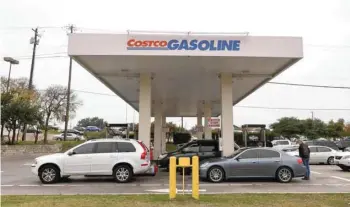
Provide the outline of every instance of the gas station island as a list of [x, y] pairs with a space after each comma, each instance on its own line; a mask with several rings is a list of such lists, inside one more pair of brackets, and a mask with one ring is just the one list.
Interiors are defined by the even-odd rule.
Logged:
[[197, 126], [203, 126], [201, 117], [205, 117], [203, 130], [198, 131], [197, 137], [201, 139], [203, 131], [205, 139], [211, 139], [211, 131], [209, 125], [209, 117], [221, 116], [221, 124], [223, 152], [223, 156], [230, 155], [234, 150], [233, 113], [233, 106], [283, 71], [304, 57], [302, 37], [252, 36], [245, 34], [219, 34], [183, 32], [185, 33], [141, 32], [134, 32], [117, 34], [86, 34], [82, 33], [70, 34], [69, 39], [68, 54], [78, 63], [136, 110], [139, 111], [139, 139], [150, 147], [150, 135], [151, 117], [155, 117], [154, 146], [154, 158], [165, 151], [165, 133], [164, 129], [166, 117], [197, 117]]

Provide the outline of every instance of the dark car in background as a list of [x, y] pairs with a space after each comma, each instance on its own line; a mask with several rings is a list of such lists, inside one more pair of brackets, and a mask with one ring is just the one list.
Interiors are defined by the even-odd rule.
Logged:
[[[175, 156], [176, 158], [183, 157], [189, 157], [198, 156], [200, 161], [212, 158], [222, 157], [222, 151], [220, 150], [219, 141], [217, 140], [194, 140], [185, 144], [177, 150], [163, 154], [158, 157], [158, 164], [160, 168], [164, 168], [168, 169], [169, 165], [169, 159], [171, 156]], [[239, 148], [236, 144], [235, 146], [235, 150], [238, 150]]]
[[97, 132], [101, 131], [101, 129], [95, 126], [88, 126], [84, 129], [87, 131], [93, 132]]
[[350, 140], [344, 139], [345, 140], [341, 140], [334, 143], [338, 146], [338, 147], [340, 150], [344, 150], [349, 147], [350, 147]]

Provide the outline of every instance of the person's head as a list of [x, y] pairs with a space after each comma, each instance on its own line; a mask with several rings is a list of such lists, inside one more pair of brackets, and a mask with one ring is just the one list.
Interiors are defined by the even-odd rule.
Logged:
[[301, 140], [297, 140], [297, 144], [299, 144], [299, 145], [303, 143], [303, 141]]

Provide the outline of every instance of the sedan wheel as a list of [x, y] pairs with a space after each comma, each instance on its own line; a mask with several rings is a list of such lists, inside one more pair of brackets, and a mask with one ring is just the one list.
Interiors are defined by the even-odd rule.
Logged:
[[277, 171], [276, 176], [278, 181], [283, 183], [287, 183], [291, 181], [293, 177], [291, 169], [284, 167], [281, 168]]
[[132, 177], [132, 171], [129, 166], [123, 165], [122, 165], [115, 168], [114, 171], [113, 175], [115, 180], [120, 183], [125, 183], [130, 181]]
[[60, 178], [60, 173], [58, 169], [54, 166], [50, 165], [46, 166], [44, 166], [43, 169], [41, 169], [39, 173], [39, 177], [42, 183], [47, 184], [49, 184], [57, 182]]
[[222, 168], [218, 167], [213, 167], [209, 169], [208, 173], [208, 177], [209, 181], [214, 182], [216, 183], [221, 182], [224, 180], [224, 172]]
[[335, 160], [334, 157], [329, 157], [327, 161], [328, 164], [330, 165], [334, 165], [335, 164]]

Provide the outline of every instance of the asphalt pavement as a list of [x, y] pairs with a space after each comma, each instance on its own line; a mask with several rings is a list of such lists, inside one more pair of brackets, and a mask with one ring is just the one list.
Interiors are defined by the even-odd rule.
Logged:
[[[168, 193], [168, 173], [164, 172], [160, 172], [155, 176], [139, 176], [134, 178], [133, 182], [125, 184], [116, 183], [109, 177], [90, 177], [86, 178], [82, 176], [72, 177], [56, 184], [48, 185], [43, 185], [36, 176], [31, 173], [31, 165], [35, 156], [19, 156], [15, 157], [5, 157], [1, 158], [1, 194], [4, 195], [49, 195], [66, 194], [70, 195], [83, 194], [133, 194]], [[285, 184], [279, 183], [273, 180], [232, 180], [218, 184], [206, 182], [200, 182], [200, 194], [239, 193], [350, 193], [350, 172], [341, 171], [337, 166], [321, 165], [313, 165], [311, 168], [311, 180], [305, 181], [299, 179], [295, 179], [290, 183]], [[191, 193], [191, 176], [185, 176], [185, 193]], [[177, 187], [179, 193], [183, 193], [182, 176], [177, 175]]]

